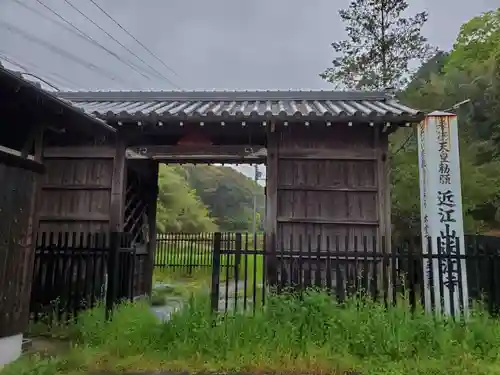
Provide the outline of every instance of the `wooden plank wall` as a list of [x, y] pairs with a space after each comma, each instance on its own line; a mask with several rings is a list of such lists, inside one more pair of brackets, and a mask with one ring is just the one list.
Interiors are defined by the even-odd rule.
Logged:
[[36, 177], [33, 172], [0, 164], [0, 181], [5, 182], [0, 185], [0, 338], [15, 335], [23, 332], [27, 325], [29, 314], [29, 304], [34, 255], [34, 249], [32, 245], [30, 219], [33, 186]]
[[107, 146], [97, 146], [95, 147], [61, 147], [45, 148], [43, 157], [47, 172], [40, 182], [38, 205], [39, 219], [39, 233], [48, 232], [107, 233], [110, 229], [110, 208], [115, 148]]
[[[268, 162], [268, 231], [276, 233], [277, 248], [289, 249], [293, 246], [297, 251], [299, 236], [305, 241], [311, 235], [311, 246], [316, 250], [319, 244], [322, 249], [326, 249], [327, 237], [330, 237], [330, 246], [334, 246], [335, 238], [339, 236], [339, 251], [352, 251], [354, 244], [354, 238], [358, 236], [361, 251], [362, 238], [366, 237], [368, 248], [372, 249], [374, 237], [390, 236], [390, 217], [388, 176], [386, 161], [384, 156], [387, 151], [387, 136], [377, 128], [366, 125], [355, 126], [339, 125], [317, 129], [305, 127], [302, 122], [275, 131], [269, 135]], [[294, 243], [290, 244], [290, 235], [293, 235]], [[319, 235], [322, 243], [317, 244]]]

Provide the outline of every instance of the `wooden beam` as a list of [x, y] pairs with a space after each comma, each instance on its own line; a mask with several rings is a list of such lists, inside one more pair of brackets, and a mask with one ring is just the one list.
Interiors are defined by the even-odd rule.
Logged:
[[72, 184], [64, 185], [52, 184], [48, 184], [46, 185], [42, 185], [41, 188], [43, 190], [85, 190], [89, 191], [104, 190], [109, 190], [111, 186], [107, 185], [87, 184]]
[[110, 220], [110, 216], [105, 214], [90, 213], [83, 215], [73, 215], [69, 214], [59, 215], [39, 215], [39, 221], [47, 222], [48, 221], [52, 222], [77, 221], [89, 221], [106, 222]]
[[322, 186], [300, 185], [280, 185], [277, 190], [300, 191], [305, 191], [328, 192], [376, 192], [378, 191], [377, 187], [349, 187], [327, 186]]
[[301, 148], [299, 149], [285, 148], [280, 150], [280, 159], [307, 160], [376, 160], [377, 156], [375, 148], [357, 149], [309, 149]]
[[320, 217], [292, 217], [294, 218], [286, 217], [278, 217], [277, 220], [280, 223], [301, 223], [305, 224], [309, 223], [312, 224], [322, 224], [345, 225], [349, 225], [372, 226], [378, 226], [378, 220], [354, 220], [332, 219], [327, 219]]
[[76, 147], [55, 147], [45, 148], [44, 153], [44, 158], [51, 158], [74, 159], [108, 159], [114, 158], [116, 150], [112, 147], [108, 146], [80, 146]]
[[250, 155], [255, 153], [262, 154], [263, 157], [267, 153], [265, 148], [261, 146], [249, 145], [210, 145], [202, 144], [190, 145], [187, 144], [183, 145], [166, 146], [154, 145], [146, 145], [135, 147], [129, 150], [141, 155], [152, 156], [158, 155], [173, 156], [222, 156], [229, 156], [229, 157]]
[[0, 149], [0, 163], [4, 164], [11, 167], [18, 168], [31, 171], [36, 173], [41, 174], [45, 173], [46, 169], [44, 165], [37, 161], [13, 154], [4, 150]]

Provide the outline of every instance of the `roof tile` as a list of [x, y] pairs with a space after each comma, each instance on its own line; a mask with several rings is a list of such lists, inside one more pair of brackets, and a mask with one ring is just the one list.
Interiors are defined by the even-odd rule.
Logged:
[[89, 114], [108, 120], [115, 118], [123, 119], [152, 116], [167, 117], [219, 117], [223, 118], [232, 117], [278, 117], [282, 118], [295, 117], [316, 117], [333, 118], [342, 116], [355, 117], [405, 117], [406, 119], [418, 121], [423, 117], [423, 113], [405, 106], [384, 93], [362, 92], [308, 91], [245, 91], [237, 92], [225, 91], [203, 92], [189, 92], [173, 91], [171, 92], [84, 92], [58, 93], [60, 97], [66, 99]]

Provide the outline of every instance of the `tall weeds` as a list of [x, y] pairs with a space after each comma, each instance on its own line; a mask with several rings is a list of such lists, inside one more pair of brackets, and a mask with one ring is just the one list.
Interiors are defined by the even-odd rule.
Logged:
[[[104, 312], [99, 308], [84, 313], [73, 330], [75, 347], [67, 356], [52, 360], [50, 366], [54, 371], [67, 374], [72, 371], [121, 370], [175, 370], [223, 372], [238, 371], [242, 372], [321, 373], [340, 374], [344, 371], [355, 370], [363, 374], [500, 374], [500, 322], [480, 313], [475, 313], [467, 323], [444, 319], [436, 319], [422, 311], [411, 312], [404, 302], [387, 309], [382, 305], [369, 300], [351, 299], [341, 306], [324, 293], [311, 291], [299, 296], [289, 295], [270, 296], [264, 308], [258, 309], [255, 315], [214, 316], [210, 313], [209, 302], [205, 297], [191, 298], [186, 307], [173, 316], [169, 323], [159, 323], [145, 304], [124, 304], [117, 309], [111, 322], [104, 322]], [[36, 360], [23, 360], [7, 368], [6, 374], [29, 374], [46, 374], [50, 372], [37, 372]]]

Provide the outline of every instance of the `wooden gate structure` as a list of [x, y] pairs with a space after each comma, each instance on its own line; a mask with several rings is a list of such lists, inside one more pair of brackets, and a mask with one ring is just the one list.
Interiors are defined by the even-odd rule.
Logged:
[[88, 139], [100, 134], [116, 133], [114, 129], [108, 126], [102, 121], [83, 113], [67, 103], [46, 92], [36, 85], [23, 79], [20, 74], [4, 69], [0, 64], [0, 366], [17, 358], [21, 354], [22, 335], [28, 323], [31, 285], [34, 256], [34, 240], [37, 230], [37, 211], [35, 206], [38, 184], [47, 170], [47, 166], [42, 161], [44, 135], [49, 139], [55, 134], [64, 134], [66, 138]]
[[[20, 171], [19, 184], [31, 190], [31, 203], [24, 199], [23, 218], [24, 233], [18, 243], [27, 248], [24, 260], [8, 246], [0, 249], [2, 274], [6, 269], [19, 271], [19, 285], [28, 282], [33, 263], [33, 238], [42, 232], [97, 233], [123, 232], [128, 234], [130, 245], [136, 249], [134, 294], [138, 295], [151, 292], [156, 235], [155, 231], [158, 163], [267, 163], [266, 206], [266, 245], [268, 249], [301, 250], [305, 244], [289, 244], [283, 240], [291, 233], [312, 237], [314, 247], [323, 246], [313, 241], [331, 236], [367, 236], [372, 248], [384, 236], [390, 244], [390, 191], [388, 157], [388, 135], [399, 127], [420, 122], [425, 114], [404, 106], [385, 93], [312, 91], [210, 92], [73, 92], [50, 94], [0, 67], [2, 123], [0, 130], [0, 144], [19, 151], [23, 157], [36, 152], [36, 163], [21, 157], [24, 163], [40, 166], [42, 173], [32, 185], [24, 183]], [[342, 250], [353, 250], [352, 244], [346, 241]], [[9, 289], [0, 282], [1, 293]], [[32, 145], [35, 139], [38, 143], [36, 151]], [[268, 267], [271, 281], [274, 271]], [[24, 261], [22, 268], [13, 266]]]
[[[306, 244], [290, 244], [283, 241], [291, 233], [306, 238], [311, 235], [313, 248], [326, 245], [315, 243], [331, 236], [339, 236], [344, 238], [367, 237], [369, 251], [384, 238], [390, 243], [391, 230], [390, 215], [390, 191], [388, 154], [388, 135], [400, 127], [420, 122], [425, 114], [404, 106], [385, 93], [367, 92], [292, 91], [288, 92], [272, 91], [246, 92], [89, 92], [63, 93], [59, 95], [85, 112], [106, 122], [119, 131], [118, 147], [113, 150], [115, 157], [114, 178], [107, 183], [112, 185], [112, 195], [119, 203], [107, 205], [119, 223], [131, 221], [128, 217], [122, 218], [128, 207], [125, 197], [123, 164], [137, 164], [149, 183], [154, 182], [157, 166], [149, 168], [150, 163], [262, 163], [267, 162], [266, 207], [266, 245], [272, 249], [302, 250]], [[151, 241], [154, 241], [154, 212], [149, 210]], [[354, 250], [353, 240], [340, 244], [340, 250]], [[149, 249], [148, 269], [151, 273], [153, 245]], [[150, 202], [154, 201], [154, 187], [151, 183], [151, 194]]]

